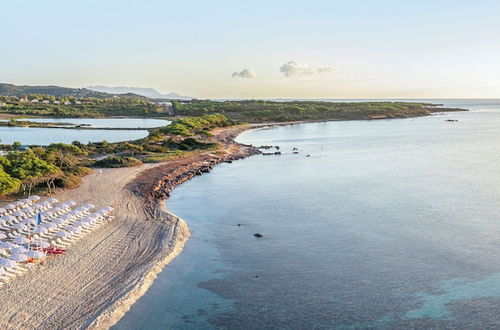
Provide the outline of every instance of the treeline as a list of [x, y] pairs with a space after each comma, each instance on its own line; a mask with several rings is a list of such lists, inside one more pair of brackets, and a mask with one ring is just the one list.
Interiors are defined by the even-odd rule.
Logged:
[[[70, 96], [58, 98], [48, 95], [27, 95], [19, 98], [6, 96], [0, 96], [0, 101], [2, 104], [0, 107], [0, 113], [4, 113], [22, 115], [45, 116], [66, 117], [92, 117], [115, 116], [140, 116], [153, 115], [163, 113], [164, 107], [160, 105], [149, 102], [145, 97], [129, 97], [125, 96], [117, 97], [99, 98], [91, 97], [79, 98]], [[35, 103], [31, 102], [34, 100], [38, 101]]]
[[404, 118], [428, 115], [436, 110], [433, 104], [405, 102], [334, 102], [312, 101], [302, 101], [280, 102], [259, 100], [229, 101], [192, 100], [183, 102], [177, 101], [172, 102], [174, 113], [181, 116], [201, 116], [207, 114], [218, 113], [223, 114], [233, 120], [253, 122], [310, 120], [342, 120], [388, 118]]

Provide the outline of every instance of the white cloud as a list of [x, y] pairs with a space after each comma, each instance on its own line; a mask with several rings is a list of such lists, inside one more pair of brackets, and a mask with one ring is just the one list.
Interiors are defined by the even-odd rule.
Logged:
[[232, 74], [232, 78], [254, 78], [257, 76], [256, 72], [251, 69], [244, 69], [240, 72], [235, 72]]
[[333, 67], [329, 66], [323, 66], [316, 69], [313, 68], [306, 63], [303, 63], [295, 61], [290, 61], [280, 66], [280, 70], [286, 77], [307, 76], [317, 74], [329, 74], [333, 73], [342, 74], [343, 72]]
[[306, 75], [310, 75], [314, 74], [314, 70], [307, 64], [294, 61], [289, 61], [281, 66], [280, 68], [280, 72], [281, 72], [287, 77], [301, 76]]

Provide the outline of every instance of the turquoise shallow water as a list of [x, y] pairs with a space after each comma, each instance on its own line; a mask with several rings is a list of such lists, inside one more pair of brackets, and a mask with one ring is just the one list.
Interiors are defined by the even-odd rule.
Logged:
[[[474, 111], [412, 119], [318, 123], [274, 128], [243, 133], [239, 140], [245, 143], [279, 145], [284, 154], [280, 156], [257, 156], [217, 167], [212, 173], [198, 177], [177, 188], [168, 202], [168, 208], [186, 220], [193, 234], [181, 255], [168, 265], [149, 290], [114, 328], [119, 329], [190, 329], [209, 328], [282, 329], [425, 328], [499, 328], [500, 321], [500, 253], [500, 103], [492, 101], [462, 103], [454, 101], [456, 105], [470, 106]], [[261, 240], [253, 236], [256, 231], [265, 235]], [[293, 147], [299, 148], [299, 154], [290, 153]], [[459, 119], [450, 123], [445, 119]]]

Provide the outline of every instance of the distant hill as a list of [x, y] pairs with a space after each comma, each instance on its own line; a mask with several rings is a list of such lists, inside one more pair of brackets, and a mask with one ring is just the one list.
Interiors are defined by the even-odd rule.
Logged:
[[109, 94], [84, 88], [71, 88], [56, 86], [30, 86], [24, 85], [20, 86], [11, 84], [4, 83], [0, 83], [0, 95], [9, 96], [19, 96], [27, 94], [39, 94], [52, 95], [58, 97], [65, 97], [69, 96], [78, 97], [95, 97], [102, 98], [109, 97], [112, 95]]
[[152, 88], [128, 87], [119, 86], [121, 87], [115, 87], [101, 86], [98, 85], [94, 86], [90, 86], [86, 88], [93, 91], [114, 94], [122, 94], [131, 93], [141, 95], [149, 98], [164, 99], [183, 99], [187, 100], [189, 99], [193, 99], [193, 97], [180, 95], [180, 94], [173, 92], [167, 94], [163, 94]]

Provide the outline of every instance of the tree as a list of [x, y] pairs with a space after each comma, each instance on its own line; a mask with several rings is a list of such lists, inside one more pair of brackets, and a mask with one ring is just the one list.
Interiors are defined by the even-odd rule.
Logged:
[[20, 188], [21, 182], [21, 181], [17, 179], [12, 177], [7, 173], [4, 171], [2, 167], [0, 167], [0, 195], [5, 195], [16, 191]]

